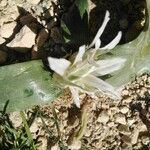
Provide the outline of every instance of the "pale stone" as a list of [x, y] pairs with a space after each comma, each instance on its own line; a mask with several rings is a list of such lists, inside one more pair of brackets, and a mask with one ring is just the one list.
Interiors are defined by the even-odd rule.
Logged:
[[120, 113], [115, 115], [114, 114], [115, 120], [115, 122], [118, 123], [125, 125], [126, 125], [126, 119], [124, 115]]
[[35, 5], [39, 4], [41, 0], [27, 0], [27, 2], [33, 5]]
[[129, 95], [129, 91], [127, 90], [123, 90], [122, 93], [123, 96], [128, 96]]
[[128, 125], [131, 126], [135, 123], [135, 119], [129, 118], [127, 120]]
[[109, 117], [106, 111], [102, 111], [99, 116], [97, 121], [101, 123], [107, 124], [106, 123], [109, 121]]
[[30, 129], [30, 130], [32, 133], [36, 133], [38, 130], [39, 129], [39, 125], [37, 121], [36, 120], [31, 124]]
[[104, 103], [102, 103], [101, 107], [104, 109], [109, 109], [109, 105]]
[[91, 134], [91, 130], [89, 129], [88, 128], [84, 134], [85, 137], [90, 137]]
[[0, 3], [0, 7], [5, 7], [6, 6], [8, 2], [5, 0], [1, 0]]
[[132, 138], [131, 136], [132, 140], [131, 142], [133, 143], [131, 144], [136, 144], [138, 141], [138, 139], [140, 132], [144, 132], [148, 130], [147, 129], [146, 125], [142, 124], [142, 126], [140, 123], [135, 125], [138, 127], [134, 129], [132, 133]]
[[51, 149], [52, 150], [60, 150], [59, 146], [58, 145], [57, 143], [56, 145], [52, 146]]
[[6, 38], [8, 38], [12, 35], [17, 24], [16, 22], [13, 22], [5, 24], [0, 28], [0, 33], [1, 37]]
[[150, 137], [146, 136], [143, 136], [142, 138], [142, 142], [144, 145], [148, 145], [150, 142]]
[[17, 128], [21, 126], [22, 124], [22, 119], [20, 115], [20, 112], [14, 112], [10, 113], [9, 117], [14, 127]]
[[106, 125], [108, 125], [108, 127], [112, 128], [110, 127], [115, 127], [115, 123], [114, 122], [110, 122]]
[[132, 144], [136, 144], [138, 140], [139, 134], [139, 130], [137, 129], [135, 129], [132, 134], [132, 138], [131, 142]]
[[39, 137], [39, 141], [41, 141], [41, 143], [38, 147], [38, 150], [46, 150], [48, 145], [47, 144], [47, 139], [43, 137]]
[[133, 100], [131, 99], [133, 98], [129, 97], [125, 99], [124, 98], [122, 102], [125, 104], [126, 102], [128, 104], [129, 103]]
[[120, 112], [124, 114], [126, 114], [129, 110], [130, 109], [126, 106], [122, 106], [121, 108], [120, 106]]
[[24, 26], [20, 31], [11, 42], [7, 44], [8, 47], [15, 48], [31, 48], [35, 43], [36, 34], [30, 30], [27, 26]]
[[71, 145], [68, 146], [69, 149], [73, 150], [77, 150], [81, 149], [81, 145], [82, 145], [80, 140], [74, 140]]
[[13, 10], [11, 14], [11, 18], [14, 20], [16, 20], [20, 15], [19, 11], [18, 10], [18, 6], [14, 5], [12, 10]]

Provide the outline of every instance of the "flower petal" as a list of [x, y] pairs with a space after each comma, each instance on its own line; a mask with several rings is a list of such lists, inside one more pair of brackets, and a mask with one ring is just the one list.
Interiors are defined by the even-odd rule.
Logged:
[[94, 39], [91, 44], [90, 44], [88, 48], [89, 48], [93, 47], [97, 40], [99, 39], [103, 32], [107, 24], [110, 19], [110, 15], [109, 11], [106, 11], [105, 17], [101, 27], [100, 28], [97, 33]]
[[83, 45], [79, 47], [79, 50], [78, 54], [77, 54], [75, 59], [73, 65], [77, 63], [78, 62], [82, 61], [82, 58], [85, 52], [85, 45]]
[[70, 91], [71, 91], [74, 102], [79, 109], [80, 107], [80, 100], [79, 96], [78, 89], [77, 89], [73, 87], [69, 87]]
[[70, 61], [67, 60], [62, 58], [61, 59], [50, 57], [48, 57], [48, 60], [50, 68], [55, 72], [60, 75], [63, 76], [66, 71], [70, 65], [71, 64]]
[[101, 60], [100, 60], [96, 62], [97, 64], [97, 66], [99, 66], [97, 70], [92, 73], [92, 74], [96, 76], [100, 76], [104, 75], [109, 74], [122, 68], [126, 61], [126, 59], [122, 58], [111, 58], [113, 59]]
[[102, 80], [101, 79], [96, 77], [92, 75], [88, 75], [88, 76], [83, 79], [82, 79], [85, 84], [86, 85], [94, 88], [101, 91], [102, 92], [106, 94], [112, 98], [115, 99], [120, 99], [120, 93], [115, 90], [113, 86], [112, 86], [106, 82]]
[[120, 41], [122, 36], [122, 32], [120, 30], [117, 35], [109, 44], [102, 48], [100, 49], [113, 49]]
[[97, 39], [96, 43], [95, 44], [95, 48], [96, 50], [100, 48], [101, 43], [100, 39]]

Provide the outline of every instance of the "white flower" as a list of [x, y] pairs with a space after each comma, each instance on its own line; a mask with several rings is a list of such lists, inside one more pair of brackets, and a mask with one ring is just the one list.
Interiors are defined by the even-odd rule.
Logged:
[[[72, 96], [77, 107], [81, 107], [80, 106], [79, 92], [94, 93], [98, 91], [99, 91], [106, 94], [112, 98], [117, 99], [121, 98], [120, 97], [120, 93], [117, 92], [112, 86], [101, 79], [99, 77], [113, 72], [120, 69], [124, 64], [126, 60], [122, 58], [114, 58], [102, 60], [98, 60], [98, 55], [102, 54], [115, 47], [119, 42], [121, 38], [122, 34], [121, 32], [118, 32], [117, 36], [109, 44], [102, 48], [100, 48], [101, 43], [100, 38], [110, 18], [109, 17], [109, 12], [107, 11], [102, 25], [97, 33], [97, 34], [91, 44], [87, 47], [84, 45], [79, 48], [79, 51], [73, 61], [73, 62], [67, 60], [63, 58], [57, 59], [59, 58], [56, 58], [48, 57], [49, 65], [51, 69], [55, 72], [53, 76], [54, 79], [64, 88], [70, 87], [69, 88], [72, 94]], [[95, 46], [95, 48], [91, 47]]]

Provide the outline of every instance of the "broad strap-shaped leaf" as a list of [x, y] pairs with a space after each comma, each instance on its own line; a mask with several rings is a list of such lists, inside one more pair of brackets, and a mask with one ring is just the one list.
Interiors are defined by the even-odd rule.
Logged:
[[42, 61], [38, 60], [34, 61], [33, 61], [22, 63], [6, 66], [0, 67], [0, 110], [2, 110], [7, 100], [8, 101], [9, 99], [9, 105], [8, 103], [7, 111], [17, 111], [32, 107], [33, 105], [37, 105], [50, 102], [56, 98], [57, 98], [60, 93], [60, 90], [52, 80], [52, 78], [49, 73], [43, 69], [43, 66]]

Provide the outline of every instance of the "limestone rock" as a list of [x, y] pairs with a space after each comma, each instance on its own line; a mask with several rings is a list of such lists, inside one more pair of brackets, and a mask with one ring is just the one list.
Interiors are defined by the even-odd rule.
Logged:
[[142, 138], [142, 142], [144, 145], [148, 145], [150, 142], [150, 137], [146, 136], [143, 136]]
[[35, 5], [39, 4], [41, 0], [27, 0], [27, 2], [33, 5]]
[[19, 112], [13, 112], [11, 113], [10, 113], [9, 117], [14, 127], [16, 128], [20, 127], [22, 123], [22, 119]]
[[132, 138], [131, 142], [132, 144], [136, 144], [138, 140], [139, 134], [140, 133], [138, 129], [137, 129], [135, 130], [134, 130], [132, 134]]
[[126, 106], [122, 106], [121, 108], [120, 106], [120, 112], [124, 114], [126, 114], [129, 110], [130, 109]]
[[0, 33], [1, 37], [6, 38], [8, 38], [12, 35], [17, 24], [16, 22], [13, 22], [5, 24], [0, 28]]
[[98, 118], [98, 122], [106, 124], [109, 120], [109, 117], [106, 111], [102, 111], [99, 116]]
[[127, 122], [129, 126], [129, 127], [133, 125], [136, 120], [132, 118], [128, 118], [127, 121]]
[[81, 141], [79, 140], [74, 140], [71, 145], [67, 146], [69, 147], [69, 149], [73, 150], [77, 150], [81, 149]]
[[57, 144], [53, 146], [52, 145], [51, 150], [60, 150], [59, 145]]
[[126, 125], [126, 119], [124, 115], [120, 113], [114, 115], [115, 121], [116, 123], [120, 123], [121, 124]]
[[20, 31], [11, 42], [7, 44], [8, 47], [13, 48], [30, 48], [35, 44], [35, 40], [36, 34], [30, 30], [27, 26], [24, 26]]

